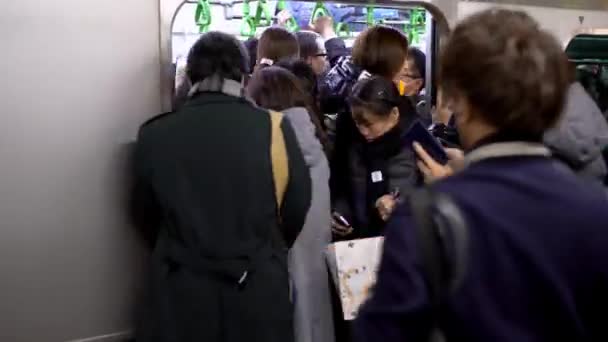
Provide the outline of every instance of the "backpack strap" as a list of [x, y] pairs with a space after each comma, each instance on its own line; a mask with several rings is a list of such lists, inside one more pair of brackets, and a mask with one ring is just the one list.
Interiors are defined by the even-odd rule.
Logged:
[[460, 209], [447, 194], [435, 193], [428, 189], [422, 189], [415, 194], [411, 202], [412, 213], [416, 224], [416, 232], [423, 272], [428, 286], [430, 300], [435, 321], [435, 328], [432, 334], [431, 341], [444, 341], [438, 322], [440, 309], [446, 298], [459, 288], [466, 274], [469, 252], [469, 233], [467, 224]]
[[270, 111], [271, 127], [271, 155], [272, 167], [275, 191], [275, 196], [278, 213], [280, 213], [289, 179], [288, 158], [285, 142], [281, 126], [283, 119], [283, 114], [279, 112]]

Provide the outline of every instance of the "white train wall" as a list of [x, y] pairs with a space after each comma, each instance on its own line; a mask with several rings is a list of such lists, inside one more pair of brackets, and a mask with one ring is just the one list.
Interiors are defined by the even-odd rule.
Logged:
[[477, 2], [459, 1], [457, 8], [457, 18], [461, 19], [473, 13], [493, 7], [497, 6], [514, 9], [519, 9], [528, 13], [538, 21], [540, 25], [554, 34], [562, 43], [565, 47], [572, 37], [578, 32], [591, 29], [604, 28], [608, 28], [608, 11], [574, 9], [552, 8], [533, 6], [496, 4], [484, 2]]
[[131, 330], [135, 294], [141, 285], [141, 271], [146, 262], [144, 248], [127, 222], [125, 211], [125, 172], [128, 146], [141, 122], [160, 111], [159, 6], [156, 0], [108, 0], [98, 1], [64, 0], [44, 1], [1, 1], [0, 18], [0, 43], [2, 50], [0, 61], [0, 258], [0, 342], [55, 342], [102, 336], [99, 340], [114, 340]]

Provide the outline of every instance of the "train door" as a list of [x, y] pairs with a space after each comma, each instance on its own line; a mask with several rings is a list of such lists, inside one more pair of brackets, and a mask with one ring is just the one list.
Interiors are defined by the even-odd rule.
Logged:
[[285, 26], [291, 31], [306, 30], [311, 22], [320, 15], [331, 16], [334, 20], [336, 33], [343, 38], [347, 46], [351, 45], [359, 34], [368, 27], [377, 24], [390, 25], [403, 31], [408, 37], [412, 45], [417, 47], [426, 53], [427, 59], [426, 85], [425, 93], [427, 106], [431, 106], [435, 100], [434, 73], [440, 39], [448, 33], [448, 23], [441, 10], [432, 4], [419, 1], [392, 1], [380, 4], [371, 4], [363, 2], [306, 1], [232, 0], [167, 0], [161, 7], [161, 56], [163, 68], [161, 77], [164, 83], [163, 104], [165, 110], [172, 110], [176, 85], [184, 75], [183, 71], [186, 58], [190, 48], [200, 35], [209, 31], [221, 31], [235, 35], [243, 41], [260, 34], [268, 27], [276, 24], [278, 12], [288, 11], [292, 17]]

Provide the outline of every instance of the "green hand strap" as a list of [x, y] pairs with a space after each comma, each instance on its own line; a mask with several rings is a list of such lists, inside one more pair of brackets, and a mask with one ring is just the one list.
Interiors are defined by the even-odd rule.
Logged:
[[255, 35], [257, 28], [254, 18], [250, 15], [250, 7], [249, 0], [243, 0], [243, 19], [241, 27], [241, 35], [247, 37], [252, 37]]
[[310, 19], [310, 23], [312, 26], [318, 17], [325, 16], [331, 17], [330, 13], [324, 5], [325, 4], [321, 1], [317, 1], [315, 7], [312, 12], [311, 18]]
[[335, 31], [338, 36], [343, 38], [347, 38], [352, 36], [352, 34], [350, 28], [347, 23], [341, 22], [340, 22], [336, 24]]
[[374, 6], [372, 5], [368, 5], [366, 8], [366, 20], [368, 27], [373, 26], [376, 24], [374, 18]]
[[425, 32], [426, 28], [425, 15], [425, 10], [412, 10], [410, 13], [410, 18], [409, 25], [406, 25], [405, 31], [408, 32], [408, 37], [411, 43], [416, 44], [420, 42], [421, 37]]
[[209, 0], [198, 0], [198, 2], [195, 13], [195, 20], [196, 24], [199, 28], [199, 33], [204, 33], [208, 31], [211, 24], [211, 10]]
[[258, 2], [258, 6], [257, 6], [255, 19], [256, 29], [259, 27], [268, 26], [272, 25], [272, 17], [270, 13], [268, 5], [267, 0], [259, 0]]

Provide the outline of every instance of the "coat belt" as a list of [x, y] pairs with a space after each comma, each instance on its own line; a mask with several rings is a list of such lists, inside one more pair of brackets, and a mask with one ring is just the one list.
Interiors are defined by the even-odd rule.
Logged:
[[203, 256], [175, 241], [168, 239], [160, 243], [162, 259], [167, 263], [170, 268], [172, 264], [175, 266], [184, 268], [198, 274], [209, 274], [214, 275], [223, 280], [234, 283], [238, 286], [244, 286], [250, 276], [260, 265], [269, 261], [276, 253], [271, 246], [264, 246], [248, 256], [230, 259], [210, 258]]

